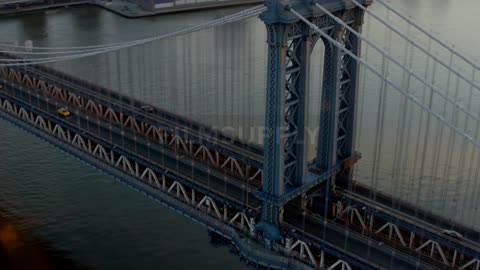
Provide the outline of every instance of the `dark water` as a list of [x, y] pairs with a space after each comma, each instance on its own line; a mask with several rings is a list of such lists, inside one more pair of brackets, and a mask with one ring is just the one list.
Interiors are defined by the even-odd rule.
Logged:
[[[194, 265], [201, 269], [222, 269], [218, 266], [227, 266], [232, 269], [242, 269], [236, 259], [223, 249], [216, 249], [208, 245], [206, 230], [201, 227], [132, 190], [35, 138], [18, 130], [2, 121], [0, 134], [2, 161], [0, 165], [1, 177], [1, 205], [35, 229], [38, 236], [48, 241], [53, 248], [69, 251], [72, 259], [97, 269], [186, 269]], [[31, 159], [33, 153], [42, 153]]]
[[[203, 228], [171, 211], [35, 138], [0, 120], [0, 206], [19, 218], [53, 249], [69, 251], [66, 256], [83, 265], [97, 269], [189, 269], [193, 266], [199, 269], [242, 269], [240, 263], [224, 249], [216, 249], [208, 245], [206, 232]], [[138, 58], [126, 63], [120, 70], [107, 66], [95, 65], [117, 55], [93, 57], [84, 62], [80, 59], [76, 65], [61, 63], [57, 67], [150, 102], [156, 105], [218, 127], [232, 127], [236, 133], [238, 128], [263, 125], [265, 71], [266, 63], [265, 28], [257, 18], [248, 20], [159, 43], [157, 47], [145, 47], [152, 55], [147, 60], [148, 66], [157, 73], [142, 72]], [[73, 46], [111, 43], [130, 40], [167, 32], [234, 12], [239, 9], [229, 9], [129, 20], [98, 8], [84, 6], [33, 13], [0, 19], [0, 41], [22, 43], [29, 38], [37, 46]], [[382, 159], [382, 173], [375, 179], [370, 168], [373, 132], [376, 120], [377, 80], [367, 74], [361, 99], [364, 108], [359, 147], [364, 155], [363, 166], [358, 173], [365, 183], [376, 180], [380, 189], [423, 205], [471, 227], [480, 227], [480, 216], [476, 197], [480, 179], [473, 173], [461, 173], [456, 163], [439, 162], [439, 174], [451, 166], [444, 178], [434, 175], [412, 176], [409, 166], [394, 167], [395, 152], [387, 146]], [[480, 58], [477, 49], [480, 41], [475, 33], [480, 22], [476, 14], [480, 7], [480, 0], [404, 0], [393, 3], [430, 29], [436, 29], [438, 35], [459, 47], [474, 59]], [[368, 21], [364, 31], [371, 37], [382, 41], [385, 36], [375, 21]], [[384, 145], [393, 145], [394, 129], [387, 126]], [[312, 71], [319, 73], [323, 60], [319, 57], [312, 61]], [[315, 127], [318, 107], [312, 106], [310, 125]], [[322, 76], [314, 76], [311, 83], [313, 89], [319, 89]], [[138, 56], [139, 49], [119, 53], [119, 57]], [[257, 136], [244, 132], [243, 137], [257, 143], [262, 142]], [[319, 91], [312, 91], [311, 103], [319, 101]], [[402, 56], [401, 49], [394, 45], [392, 50]], [[322, 47], [318, 45], [314, 55], [321, 55]], [[396, 173], [407, 177], [391, 177], [394, 168]], [[383, 12], [377, 4], [371, 9]], [[475, 165], [477, 161], [467, 159], [467, 163]], [[410, 194], [421, 186], [421, 192]], [[392, 109], [392, 114], [399, 114], [398, 109]], [[147, 83], [141, 83], [144, 73]], [[405, 167], [404, 174], [398, 172]]]
[[90, 268], [84, 265], [79, 265], [79, 263], [72, 260], [67, 252], [52, 248], [44, 240], [33, 234], [35, 230], [30, 224], [23, 222], [21, 218], [14, 216], [1, 208], [0, 213], [0, 269], [4, 269], [27, 270], [31, 269], [52, 270], [70, 269], [75, 270], [85, 270]]

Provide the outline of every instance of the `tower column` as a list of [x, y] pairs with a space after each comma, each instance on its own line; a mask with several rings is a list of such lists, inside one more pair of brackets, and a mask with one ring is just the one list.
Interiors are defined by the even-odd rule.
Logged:
[[[357, 114], [356, 114], [358, 102], [360, 64], [350, 56], [344, 57], [344, 74], [342, 78], [342, 83], [340, 101], [340, 109], [344, 111], [339, 115], [342, 120], [339, 124], [339, 136], [343, 136], [343, 140], [338, 140], [339, 147], [338, 152], [338, 159], [344, 159], [351, 158], [355, 159], [356, 121]], [[344, 41], [345, 47], [360, 58], [361, 52], [361, 39], [349, 31], [345, 30]], [[356, 9], [345, 15], [345, 20], [353, 19], [352, 28], [361, 34], [361, 28], [363, 21], [364, 11]], [[347, 166], [337, 175], [337, 185], [347, 188], [351, 185], [353, 171], [351, 166]]]
[[[316, 164], [321, 172], [325, 172], [337, 163], [337, 140], [339, 117], [338, 119], [339, 105], [339, 95], [341, 71], [342, 63], [341, 58], [342, 54], [341, 50], [326, 40], [322, 38], [325, 45], [323, 79], [321, 100], [320, 109], [320, 120]], [[329, 213], [330, 195], [335, 181], [334, 177], [330, 177], [325, 184], [325, 189], [320, 192], [324, 195], [314, 198], [319, 201], [313, 204], [321, 207], [323, 209], [316, 209], [323, 212], [325, 216]], [[331, 35], [333, 39], [341, 42], [341, 28], [336, 24]]]
[[[276, 24], [267, 24], [268, 47], [268, 65], [267, 80], [266, 101], [265, 124], [264, 153], [263, 178], [262, 189], [263, 192], [273, 197], [277, 197], [284, 194], [284, 176], [283, 174], [285, 145], [282, 143], [284, 135], [285, 125], [285, 94], [285, 84], [287, 44], [287, 24], [274, 23]], [[262, 203], [262, 222], [258, 224], [267, 236], [269, 238], [279, 238], [277, 227], [282, 218], [279, 207], [265, 199]]]
[[[352, 177], [351, 160], [356, 159], [354, 149], [355, 134], [356, 110], [359, 82], [359, 63], [349, 55], [326, 40], [324, 40], [325, 46], [325, 57], [320, 122], [320, 130], [318, 139], [317, 158], [316, 164], [320, 171], [324, 172], [331, 168], [336, 166], [341, 162], [345, 162], [343, 170], [335, 176], [327, 180], [326, 187], [321, 203], [324, 207], [324, 213], [327, 214], [332, 190], [338, 185], [344, 187], [348, 187], [351, 183]], [[337, 23], [331, 35], [333, 39], [344, 45], [346, 49], [359, 56], [361, 52], [361, 40], [349, 31]], [[345, 10], [341, 17], [344, 21], [349, 22], [352, 28], [359, 30], [362, 23], [363, 13], [360, 9]]]
[[[325, 45], [325, 49], [323, 77], [322, 91], [320, 109], [320, 120], [318, 141], [317, 154], [317, 164], [321, 172], [323, 172], [327, 170], [336, 163], [337, 159], [336, 151], [337, 145], [338, 116], [339, 100], [341, 69], [342, 65], [341, 61], [342, 51], [338, 48], [326, 40], [322, 39]], [[340, 34], [342, 29], [337, 25], [333, 31], [332, 38], [340, 42]]]
[[290, 23], [266, 23], [269, 49], [268, 54], [268, 64], [266, 102], [263, 177], [262, 191], [266, 196], [263, 201], [262, 212], [262, 222], [258, 225], [271, 238], [276, 239], [279, 225], [283, 218], [283, 206], [276, 204], [274, 200], [284, 195], [286, 189], [300, 186], [305, 183], [305, 176], [307, 168], [307, 124], [310, 62], [311, 42], [310, 28], [301, 21]]

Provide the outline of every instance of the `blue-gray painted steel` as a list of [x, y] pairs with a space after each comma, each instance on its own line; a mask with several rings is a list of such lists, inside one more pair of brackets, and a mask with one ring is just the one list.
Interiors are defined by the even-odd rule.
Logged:
[[[301, 187], [308, 186], [306, 150], [307, 145], [306, 129], [308, 106], [307, 100], [309, 87], [311, 51], [319, 37], [303, 22], [293, 17], [288, 10], [293, 6], [316, 25], [330, 34], [334, 38], [356, 53], [360, 53], [360, 41], [329, 17], [311, 9], [311, 2], [303, 1], [282, 3], [274, 0], [266, 2], [269, 9], [260, 15], [267, 27], [268, 61], [266, 99], [264, 155], [262, 191], [257, 193], [257, 197], [262, 198], [262, 222], [258, 224], [260, 229], [267, 229], [274, 234], [266, 237], [281, 239], [274, 231], [282, 221], [283, 205], [278, 202], [287, 203], [285, 193], [290, 190], [303, 190], [294, 194], [301, 197], [300, 204], [304, 208], [307, 189]], [[314, 168], [321, 176], [333, 171], [344, 161], [354, 156], [355, 106], [358, 89], [358, 64], [353, 59], [325, 40], [321, 40], [325, 43], [324, 81], [322, 93], [320, 130], [317, 157]], [[361, 27], [363, 11], [343, 0], [319, 1], [356, 29]], [[328, 195], [334, 183], [335, 175], [330, 175], [327, 179], [326, 192], [327, 196], [325, 206], [328, 207]], [[340, 172], [343, 182], [349, 182], [351, 178], [350, 168], [344, 168], [345, 172]]]
[[[0, 117], [5, 119], [52, 144], [60, 149], [114, 177], [116, 179], [127, 185], [160, 202], [168, 207], [205, 226], [210, 230], [228, 239], [237, 250], [239, 255], [258, 266], [266, 267], [266, 269], [281, 269], [288, 270], [292, 269], [305, 270], [312, 268], [290, 257], [287, 257], [267, 251], [257, 244], [254, 245], [245, 238], [240, 236], [233, 228], [205, 214], [190, 207], [179, 201], [164, 194], [133, 177], [121, 171], [112, 164], [98, 159], [84, 152], [79, 150], [65, 142], [29, 124], [0, 110]], [[110, 150], [115, 149], [116, 152], [144, 166], [151, 165], [147, 163], [142, 159], [118, 147], [91, 134], [84, 132], [79, 128], [64, 122], [36, 108], [33, 104], [29, 104], [23, 101], [0, 92], [0, 97], [8, 100], [13, 103], [47, 119], [53, 123], [58, 125], [77, 134], [81, 134], [85, 138], [98, 143]], [[367, 261], [359, 261], [354, 255], [343, 252], [342, 250], [320, 240], [317, 247], [325, 247], [325, 253], [334, 256], [340, 256], [345, 260], [359, 263], [360, 269], [375, 269]], [[163, 173], [169, 177], [205, 194], [209, 195], [216, 200], [221, 201], [230, 205], [228, 201], [225, 201], [217, 196], [197, 185], [192, 186], [187, 182], [163, 170], [154, 166], [152, 168]], [[19, 93], [23, 90], [16, 89]]]
[[314, 269], [294, 259], [271, 253], [261, 249], [257, 246], [253, 247], [246, 242], [246, 238], [240, 235], [231, 227], [187, 205], [176, 199], [164, 194], [116, 168], [85, 153], [68, 144], [61, 141], [14, 117], [0, 110], [0, 118], [1, 118], [30, 133], [52, 145], [64, 152], [93, 167], [110, 176], [125, 185], [151, 198], [165, 206], [186, 217], [225, 238], [228, 243], [238, 250], [238, 255], [257, 265], [263, 269], [298, 270], [312, 270]]

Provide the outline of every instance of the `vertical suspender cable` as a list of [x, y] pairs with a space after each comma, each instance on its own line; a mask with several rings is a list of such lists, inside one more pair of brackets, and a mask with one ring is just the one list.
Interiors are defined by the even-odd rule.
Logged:
[[[433, 156], [434, 160], [432, 170], [432, 176], [436, 179], [438, 179], [438, 168], [439, 166], [441, 153], [444, 128], [444, 127], [445, 126], [440, 124], [437, 128], [438, 132], [437, 130], [435, 141], [435, 150]], [[447, 84], [446, 82], [447, 88], [447, 94], [450, 84], [450, 80], [451, 74], [449, 71], [447, 78]], [[447, 104], [446, 100], [445, 100], [442, 107], [445, 115], [447, 110]], [[453, 62], [453, 53], [451, 53], [450, 56], [450, 66], [449, 64], [450, 68]]]
[[[403, 142], [404, 136], [403, 131], [404, 133], [405, 119], [405, 114], [407, 110], [405, 103], [407, 103], [407, 97], [400, 97], [399, 108], [399, 112], [397, 118], [397, 129], [395, 137], [395, 144], [393, 164], [392, 166], [391, 175], [392, 180], [395, 181], [395, 178], [399, 178], [401, 173], [403, 177], [403, 172], [400, 172], [400, 159], [402, 155]], [[408, 54], [410, 46], [406, 43], [404, 50], [404, 54], [403, 65], [408, 67], [409, 63], [409, 59]], [[402, 88], [406, 89], [406, 81], [410, 79], [408, 72], [403, 72], [402, 77]], [[391, 188], [393, 189], [394, 187], [392, 184]]]
[[[104, 61], [105, 69], [106, 69], [105, 74], [106, 80], [105, 85], [110, 91], [108, 91], [107, 98], [108, 100], [112, 100], [112, 96], [110, 90], [111, 91], [115, 91], [115, 88], [113, 84], [111, 65], [111, 57], [113, 53], [109, 51], [109, 53], [104, 54], [105, 62]], [[104, 121], [107, 123], [109, 131], [109, 142], [113, 142], [112, 127], [114, 123], [113, 123], [112, 119], [110, 119], [106, 117], [104, 117]], [[104, 111], [104, 116], [106, 116], [105, 112]]]
[[[419, 175], [418, 179], [419, 183], [423, 183], [423, 172], [425, 163], [426, 155], [428, 144], [428, 137], [426, 136], [423, 137], [424, 139], [422, 143], [421, 137], [424, 117], [424, 111], [420, 111], [420, 120], [419, 127], [417, 132], [416, 141], [414, 160], [414, 165], [412, 173], [410, 177], [412, 183], [417, 179], [416, 174], [419, 155], [420, 154], [422, 157], [420, 161]], [[427, 58], [427, 64], [425, 70], [425, 80], [428, 80], [429, 75], [429, 69], [431, 62], [431, 58]], [[436, 81], [434, 80], [435, 76], [437, 62], [433, 61], [432, 84]], [[427, 115], [427, 122], [425, 126], [425, 134], [429, 134], [429, 121], [431, 116]], [[428, 87], [429, 86], [425, 85], [422, 96], [422, 102], [424, 102], [427, 94]], [[430, 91], [428, 106], [430, 108], [432, 107], [433, 91]], [[431, 39], [429, 39], [428, 44], [429, 51], [431, 48]], [[423, 144], [423, 149], [421, 153], [418, 152]]]
[[225, 44], [221, 40], [221, 34], [220, 36], [221, 27], [216, 27], [218, 28], [214, 28], [213, 51], [216, 52], [213, 57], [212, 70], [210, 71], [214, 74], [212, 80], [214, 85], [213, 90], [214, 92], [213, 97], [214, 103], [212, 112], [211, 123], [214, 123], [214, 125], [219, 125], [219, 116], [220, 112], [219, 109], [222, 105], [220, 104], [220, 100], [219, 98], [220, 94], [219, 90], [220, 90], [220, 69], [221, 64], [219, 55], [220, 56], [222, 51], [221, 49], [221, 44]]
[[[469, 174], [467, 179], [474, 182], [474, 186], [471, 191], [471, 206], [479, 206], [479, 196], [476, 194], [480, 194], [480, 185], [479, 181], [475, 181], [479, 178], [480, 166], [477, 165], [480, 164], [480, 153], [477, 149], [473, 149], [469, 161], [470, 166], [468, 170]], [[478, 138], [480, 133], [480, 123], [477, 122], [475, 126], [475, 138]], [[480, 215], [474, 215], [474, 213], [471, 213], [472, 219], [471, 224], [476, 224], [475, 216], [480, 216]], [[472, 105], [472, 92], [470, 89], [469, 104], [470, 109]], [[472, 80], [475, 81], [476, 75], [476, 70], [474, 70], [472, 74]], [[473, 207], [474, 212], [478, 211], [478, 207]], [[464, 207], [467, 208], [466, 201]], [[474, 174], [474, 170], [476, 171]]]
[[[362, 150], [363, 135], [362, 137], [363, 126], [363, 122], [365, 102], [365, 96], [367, 88], [367, 77], [368, 71], [362, 68], [363, 75], [361, 79], [362, 85], [359, 90], [360, 91], [359, 102], [359, 111], [357, 120], [358, 122], [358, 126], [357, 130], [358, 134], [356, 137], [355, 145], [357, 145], [358, 149]], [[370, 46], [367, 42], [366, 44], [362, 44], [362, 49], [363, 47], [365, 52], [363, 54], [366, 61], [368, 61], [368, 58]], [[370, 34], [371, 24], [370, 17], [367, 17], [365, 22], [366, 28], [366, 32]], [[355, 176], [357, 177], [361, 177], [361, 171], [358, 171], [358, 166], [355, 166], [354, 169], [357, 172]], [[355, 192], [356, 184], [353, 188], [354, 193]]]
[[[424, 34], [430, 38], [435, 41], [443, 47], [448, 50], [453, 54], [451, 55], [455, 55], [470, 65], [477, 70], [480, 69], [480, 66], [472, 61], [470, 59], [459, 52], [452, 49], [452, 46], [450, 46], [440, 40], [433, 35], [429, 31], [417, 24], [399, 11], [391, 6], [392, 5], [388, 4], [383, 0], [375, 0], [394, 13], [402, 19], [419, 30]], [[351, 1], [355, 1], [357, 0], [353, 0]]]
[[[229, 90], [224, 94], [230, 96], [230, 101], [228, 105], [229, 109], [228, 117], [225, 124], [230, 123], [234, 124], [235, 102], [235, 93], [234, 89], [237, 72], [235, 72], [234, 68], [235, 61], [238, 54], [236, 50], [235, 38], [236, 34], [232, 31], [229, 31], [230, 35], [229, 36], [230, 39], [228, 51], [229, 52], [228, 56], [228, 60], [229, 60], [227, 64], [229, 72], [229, 81], [230, 83]], [[227, 28], [233, 28], [230, 24]]]
[[[389, 65], [385, 57], [382, 57], [382, 78], [380, 86], [380, 92], [378, 108], [378, 114], [376, 126], [376, 130], [374, 148], [374, 159], [372, 171], [372, 186], [373, 190], [378, 190], [378, 180], [381, 168], [380, 166], [381, 162], [381, 157], [383, 138], [383, 130], [385, 118], [385, 109], [387, 98], [387, 84], [385, 80], [388, 76], [389, 69]], [[376, 200], [376, 193], [373, 193], [373, 200]]]
[[[395, 190], [398, 190], [398, 183], [406, 179], [408, 165], [405, 160], [408, 160], [409, 141], [408, 143], [409, 135], [409, 126], [412, 112], [409, 109], [409, 103], [407, 97], [401, 97], [398, 118], [397, 130], [393, 166], [391, 179], [392, 178], [393, 182], [391, 186], [391, 194], [395, 194]], [[413, 56], [414, 52], [412, 47], [406, 44], [405, 48], [404, 65], [411, 69], [413, 64]], [[404, 72], [402, 81], [404, 84], [403, 88], [409, 93], [411, 92], [410, 88], [411, 76], [408, 72]], [[407, 139], [407, 143], [405, 145], [405, 139]], [[396, 181], [395, 177], [400, 177]], [[404, 194], [400, 194], [401, 197]]]
[[[422, 179], [425, 177], [425, 165], [427, 157], [427, 150], [429, 142], [430, 137], [430, 133], [431, 115], [427, 113], [426, 130], [424, 136], [423, 142], [422, 153], [421, 152], [422, 157], [420, 161], [419, 175], [420, 183], [424, 183]], [[436, 71], [437, 63], [435, 62], [433, 63], [432, 74], [432, 84], [435, 80], [436, 76]], [[433, 91], [430, 91], [428, 102], [428, 107], [431, 108], [433, 107]], [[417, 202], [419, 199], [420, 194], [421, 190], [421, 187], [419, 187], [417, 193]], [[435, 179], [430, 179], [434, 181], [432, 181], [432, 186], [431, 188], [433, 189], [435, 185]], [[417, 140], [420, 141], [420, 137], [417, 137]], [[418, 148], [420, 148], [420, 145], [418, 145]]]
[[[444, 180], [444, 186], [442, 194], [443, 199], [447, 194], [447, 189], [452, 189], [451, 192], [454, 189], [458, 189], [460, 185], [453, 184], [455, 185], [449, 185], [448, 183], [451, 176], [452, 166], [453, 168], [452, 161], [452, 157], [455, 153], [455, 135], [453, 132], [449, 132], [447, 148], [446, 157], [446, 161], [442, 175], [445, 179]], [[458, 107], [453, 106], [452, 111], [453, 109], [452, 118], [452, 122], [457, 125], [458, 119]], [[457, 77], [456, 83], [455, 100], [458, 100], [459, 84], [459, 80]], [[442, 211], [445, 211], [446, 199], [442, 200], [442, 208], [441, 206]]]
[[[355, 5], [373, 17], [378, 21], [397, 34], [405, 40], [424, 53], [428, 56], [433, 60], [437, 62], [446, 68], [451, 70], [455, 75], [461, 78], [471, 86], [476, 89], [480, 91], [480, 87], [474, 80], [472, 81], [462, 74], [462, 72], [452, 68], [449, 64], [445, 62], [432, 53], [430, 48], [427, 49], [420, 44], [416, 42], [403, 33], [391, 24], [388, 23], [373, 12], [362, 5], [356, 0], [351, 0]], [[460, 53], [454, 50], [452, 46], [449, 46], [445, 44], [425, 30], [420, 28], [420, 30], [416, 24], [409, 23], [408, 26], [412, 26], [418, 29], [428, 36], [430, 41], [435, 41], [450, 52], [452, 52], [458, 56], [472, 66], [474, 71], [475, 70], [479, 69], [479, 66], [460, 54]], [[394, 9], [388, 9], [392, 11]]]

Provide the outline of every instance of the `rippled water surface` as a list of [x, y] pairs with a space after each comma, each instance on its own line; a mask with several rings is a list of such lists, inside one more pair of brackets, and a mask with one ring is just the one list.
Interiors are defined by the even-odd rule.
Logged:
[[[34, 227], [40, 236], [56, 248], [67, 251], [74, 260], [96, 269], [190, 269], [193, 265], [199, 269], [242, 269], [240, 263], [224, 249], [216, 249], [208, 245], [206, 231], [201, 227], [37, 139], [0, 120], [0, 206]], [[263, 125], [265, 94], [264, 90], [266, 62], [265, 29], [260, 19], [253, 18], [240, 22], [128, 50], [54, 66], [177, 113], [220, 128], [229, 127], [229, 131], [252, 142], [262, 143], [256, 131], [251, 132], [249, 128]], [[387, 122], [380, 174], [373, 176], [371, 164], [377, 101], [376, 80], [368, 74], [362, 85], [363, 95], [360, 99], [365, 109], [361, 115], [359, 147], [365, 157], [357, 174], [367, 184], [375, 183], [378, 188], [427, 207], [472, 227], [480, 227], [480, 216], [478, 208], [479, 177], [475, 172], [477, 160], [466, 156], [463, 172], [456, 159], [448, 163], [444, 160], [425, 165], [425, 173], [416, 173], [412, 168], [416, 155], [406, 159], [405, 166], [393, 166], [396, 155], [393, 145], [395, 132]], [[240, 8], [197, 12], [129, 20], [99, 8], [86, 6], [79, 6], [0, 18], [0, 41], [20, 44], [29, 39], [37, 46], [72, 46], [102, 44], [125, 41], [168, 32], [235, 12]], [[480, 22], [476, 14], [480, 8], [480, 0], [398, 0], [393, 4], [449, 42], [454, 44], [473, 59], [480, 58], [478, 51], [479, 37], [475, 33]], [[377, 22], [367, 19], [364, 31], [370, 37], [381, 41], [385, 38]], [[313, 76], [311, 83], [311, 105], [319, 101], [321, 76]], [[311, 71], [320, 75], [322, 47], [317, 45]], [[315, 127], [318, 122], [318, 106], [311, 106], [310, 126]], [[407, 152], [415, 153], [415, 144], [411, 142]], [[122, 66], [113, 66], [110, 61], [121, 61]], [[402, 55], [401, 48], [396, 48], [394, 43], [392, 50]], [[371, 10], [384, 11], [375, 3]], [[390, 112], [398, 116], [398, 108], [392, 108]], [[412, 122], [417, 123], [419, 116], [413, 115]], [[437, 164], [438, 168], [432, 176], [432, 168]], [[411, 193], [420, 186], [422, 192]], [[475, 100], [473, 107], [478, 106], [480, 100]], [[411, 134], [416, 134], [413, 123]]]

